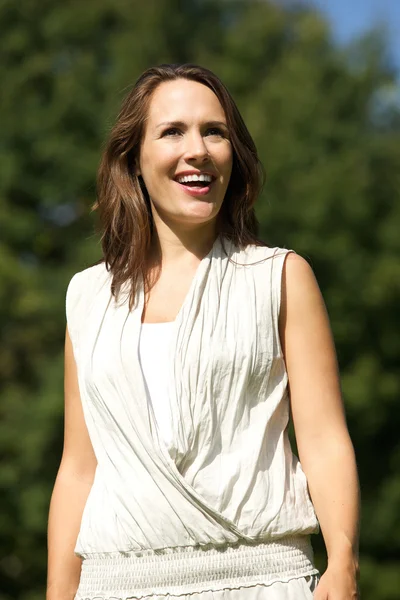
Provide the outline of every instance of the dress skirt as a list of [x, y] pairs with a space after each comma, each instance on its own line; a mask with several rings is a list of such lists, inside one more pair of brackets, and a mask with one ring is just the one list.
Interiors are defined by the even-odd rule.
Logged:
[[[216, 591], [212, 590], [194, 593], [179, 595], [164, 594], [141, 597], [140, 600], [310, 600], [314, 597], [314, 593], [319, 579], [318, 575], [309, 576], [291, 579], [287, 582], [277, 582], [270, 584], [259, 584], [249, 587], [239, 587], [234, 589], [228, 588]], [[117, 595], [103, 596], [86, 596], [77, 595], [74, 600], [137, 600], [139, 597], [134, 595], [121, 597]]]

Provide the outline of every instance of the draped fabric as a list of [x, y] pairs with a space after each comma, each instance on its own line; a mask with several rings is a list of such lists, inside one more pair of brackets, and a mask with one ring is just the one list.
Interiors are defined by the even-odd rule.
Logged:
[[172, 418], [172, 442], [168, 446], [159, 434], [156, 419], [146, 395], [146, 390], [138, 356], [139, 337], [144, 300], [143, 285], [139, 287], [134, 308], [129, 312], [127, 285], [117, 303], [111, 292], [111, 275], [102, 263], [75, 274], [69, 283], [66, 299], [67, 320], [77, 366], [80, 392], [85, 419], [98, 463], [94, 481], [85, 507], [75, 552], [83, 558], [104, 557], [111, 553], [151, 551], [181, 547], [221, 546], [243, 542], [270, 541], [287, 536], [305, 536], [318, 530], [318, 523], [308, 494], [306, 478], [297, 459], [292, 453], [287, 433], [289, 410], [286, 370], [279, 339], [278, 323], [282, 269], [288, 249], [249, 246], [243, 251], [225, 239], [217, 238], [209, 254], [201, 261], [175, 322], [172, 336], [168, 391]]

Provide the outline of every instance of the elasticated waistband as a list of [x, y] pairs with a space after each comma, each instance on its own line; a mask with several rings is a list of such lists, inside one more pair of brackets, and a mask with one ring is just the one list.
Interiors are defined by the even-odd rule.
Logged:
[[170, 548], [153, 551], [109, 553], [86, 555], [83, 561], [79, 587], [75, 600], [107, 600], [112, 597], [121, 600], [129, 598], [139, 599], [150, 595], [177, 595], [208, 591], [216, 591], [227, 588], [247, 587], [259, 584], [270, 584], [276, 581], [284, 582], [296, 577], [302, 577], [318, 573], [313, 564], [313, 554], [309, 536], [300, 535], [269, 542], [255, 543], [243, 543], [221, 547], [204, 548], [197, 546]]

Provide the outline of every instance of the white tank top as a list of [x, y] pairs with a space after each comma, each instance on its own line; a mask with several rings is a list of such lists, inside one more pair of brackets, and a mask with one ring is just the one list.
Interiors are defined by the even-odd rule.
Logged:
[[174, 322], [166, 322], [164, 323], [142, 323], [141, 328], [139, 344], [139, 358], [147, 390], [149, 403], [153, 409], [159, 432], [161, 437], [168, 447], [172, 442], [170, 401], [168, 395], [168, 373], [170, 345]]

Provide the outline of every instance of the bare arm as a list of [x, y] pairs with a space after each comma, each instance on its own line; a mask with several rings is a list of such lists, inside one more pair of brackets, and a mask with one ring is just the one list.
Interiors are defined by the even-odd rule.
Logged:
[[320, 524], [328, 555], [328, 568], [319, 585], [314, 598], [334, 600], [357, 598], [356, 585], [358, 566], [359, 489], [354, 451], [347, 427], [341, 393], [336, 355], [328, 318], [323, 300], [312, 270], [306, 261], [296, 254], [289, 254], [286, 259], [282, 281], [282, 299], [280, 319], [280, 332], [289, 380], [291, 406], [300, 460], [308, 480], [310, 493]]
[[92, 484], [97, 463], [84, 420], [78, 384], [76, 365], [73, 353], [71, 341], [67, 329], [65, 343], [65, 374], [64, 378], [65, 412], [64, 445], [62, 458], [53, 491], [50, 505], [48, 529], [48, 571], [46, 600], [73, 600], [79, 583], [81, 567], [81, 559], [74, 554], [74, 548], [79, 531], [82, 514]]

